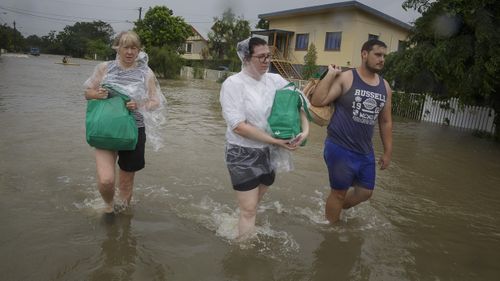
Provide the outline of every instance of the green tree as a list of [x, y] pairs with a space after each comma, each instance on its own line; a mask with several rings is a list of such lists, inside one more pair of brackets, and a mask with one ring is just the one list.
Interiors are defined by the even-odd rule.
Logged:
[[12, 44], [13, 38], [13, 34], [14, 30], [5, 24], [0, 26], [0, 48], [10, 51], [13, 51], [13, 42]]
[[147, 11], [143, 20], [135, 22], [135, 30], [140, 37], [143, 44], [150, 57], [149, 66], [158, 74], [164, 78], [172, 78], [177, 77], [184, 61], [180, 56], [179, 51], [187, 38], [193, 34], [192, 27], [184, 21], [183, 17], [173, 16], [173, 11], [165, 6], [155, 6]]
[[186, 23], [182, 17], [176, 16], [173, 15], [173, 11], [165, 6], [156, 6], [149, 9], [146, 13], [143, 20], [135, 22], [135, 27], [134, 29], [140, 37], [142, 42], [147, 48], [168, 46], [175, 50], [179, 49], [188, 37], [192, 35], [192, 29], [190, 25]]
[[302, 72], [303, 79], [308, 79], [314, 76], [318, 71], [318, 66], [316, 65], [317, 57], [317, 51], [315, 46], [314, 43], [311, 43], [305, 56], [304, 57], [304, 62], [305, 64], [303, 70], [303, 74]]
[[0, 48], [5, 49], [11, 52], [17, 52], [21, 51], [25, 49], [25, 43], [24, 38], [20, 32], [16, 29], [12, 28], [5, 24], [0, 26]]
[[208, 43], [209, 51], [213, 59], [219, 60], [228, 59], [230, 63], [229, 67], [231, 71], [236, 71], [240, 68], [241, 64], [236, 52], [236, 44], [250, 36], [250, 27], [249, 22], [241, 17], [236, 17], [230, 8], [222, 13], [223, 14], [221, 18], [216, 17], [208, 35]]
[[109, 46], [111, 45], [111, 41], [114, 34], [113, 28], [107, 23], [100, 21], [95, 21], [93, 22], [78, 22], [71, 26], [66, 26], [62, 32], [57, 35], [57, 40], [60, 40], [62, 46], [65, 53], [73, 56], [82, 58], [90, 54], [87, 48], [89, 41], [100, 41]]
[[100, 39], [96, 40], [89, 40], [87, 41], [86, 52], [86, 57], [92, 59], [105, 60], [109, 60], [113, 54], [114, 52], [110, 47], [110, 45]]
[[409, 37], [408, 48], [404, 51], [388, 55], [385, 74], [387, 79], [396, 81], [396, 86], [403, 90], [408, 90], [416, 92], [429, 92], [442, 97], [458, 97], [465, 103], [490, 106], [495, 110], [496, 138], [500, 139], [500, 78], [500, 32], [500, 3], [495, 0], [472, 0], [468, 1], [454, 0], [408, 0], [403, 3], [403, 9], [414, 9], [421, 12], [422, 16], [416, 20], [415, 25]]
[[168, 45], [164, 45], [163, 47], [151, 47], [149, 51], [149, 66], [160, 76], [164, 78], [174, 78], [178, 76], [181, 68], [185, 61], [179, 56], [177, 51]]
[[[36, 35], [29, 35], [25, 40], [25, 44], [28, 48], [33, 47], [37, 47], [41, 48], [43, 44], [42, 39]], [[44, 50], [42, 49], [41, 51], [43, 52]]]
[[269, 21], [262, 18], [258, 21], [258, 22], [256, 26], [256, 28], [268, 30], [266, 29], [269, 29]]
[[53, 30], [48, 33], [50, 34], [41, 37], [41, 48], [45, 53], [54, 54], [64, 54], [64, 50], [61, 43], [60, 38], [56, 35], [56, 31]]

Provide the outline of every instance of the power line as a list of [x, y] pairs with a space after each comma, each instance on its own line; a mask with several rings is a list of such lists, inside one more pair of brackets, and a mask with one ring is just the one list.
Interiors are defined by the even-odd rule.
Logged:
[[55, 2], [59, 2], [68, 4], [73, 5], [79, 5], [83, 6], [96, 7], [107, 8], [115, 10], [126, 10], [128, 11], [137, 10], [137, 8], [122, 8], [115, 6], [110, 6], [102, 5], [92, 4], [77, 2], [66, 1], [58, 0], [52, 0]]
[[[71, 16], [57, 14], [49, 13], [34, 12], [22, 9], [10, 8], [11, 7], [0, 6], [0, 9], [14, 13], [36, 17], [57, 21], [70, 22], [76, 22], [79, 20], [94, 20], [92, 21], [100, 20], [105, 22], [114, 23], [129, 23], [129, 21], [123, 20], [100, 19], [94, 18]], [[214, 21], [192, 21], [186, 20], [187, 23], [211, 23]]]
[[[123, 23], [127, 21], [122, 20], [99, 19], [93, 18], [82, 17], [61, 15], [57, 14], [43, 13], [38, 12], [38, 14], [34, 12], [26, 10], [6, 7], [4, 6], [0, 6], [0, 9], [14, 13], [19, 14], [25, 15], [57, 21], [68, 22], [73, 22], [73, 23], [78, 21], [78, 19], [82, 20], [101, 21], [107, 22], [110, 23]], [[57, 16], [55, 17], [52, 16]]]

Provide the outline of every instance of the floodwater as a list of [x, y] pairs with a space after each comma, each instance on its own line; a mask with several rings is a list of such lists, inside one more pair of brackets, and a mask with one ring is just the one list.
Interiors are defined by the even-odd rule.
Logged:
[[[0, 60], [0, 232], [0, 273], [2, 280], [392, 280], [499, 280], [500, 270], [500, 145], [455, 129], [405, 120], [394, 120], [394, 155], [390, 169], [378, 172], [376, 189], [372, 199], [343, 214], [341, 223], [332, 227], [326, 223], [323, 215], [324, 201], [329, 192], [327, 173], [321, 156], [325, 129], [313, 125], [308, 145], [294, 153], [295, 172], [278, 175], [277, 180], [265, 197], [258, 213], [258, 236], [245, 244], [233, 243], [237, 220], [237, 207], [223, 158], [225, 122], [222, 118], [218, 101], [219, 83], [198, 80], [161, 82], [169, 104], [168, 123], [164, 129], [165, 145], [158, 153], [148, 148], [146, 169], [137, 174], [132, 208], [117, 217], [114, 223], [104, 222], [101, 216], [103, 205], [96, 187], [94, 152], [86, 143], [84, 121], [86, 104], [81, 86], [97, 62], [74, 60], [79, 66], [56, 65], [61, 56], [20, 57], [1, 55]], [[379, 136], [374, 136], [377, 156], [381, 151]]]

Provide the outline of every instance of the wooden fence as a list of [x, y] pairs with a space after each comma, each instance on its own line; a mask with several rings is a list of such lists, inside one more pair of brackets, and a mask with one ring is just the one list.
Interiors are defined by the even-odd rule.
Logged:
[[393, 114], [399, 116], [421, 121], [445, 125], [463, 129], [475, 130], [492, 134], [495, 132], [495, 125], [494, 123], [495, 113], [492, 108], [486, 107], [473, 106], [461, 104], [457, 98], [452, 98], [445, 100], [436, 100], [428, 95], [410, 94], [398, 92], [394, 92], [392, 104], [393, 110]]
[[416, 120], [421, 120], [425, 97], [424, 95], [414, 94], [410, 94], [399, 92], [394, 91], [392, 97], [392, 110], [393, 114], [399, 116]]
[[481, 131], [493, 134], [495, 131], [495, 126], [494, 122], [495, 114], [494, 110], [488, 107], [484, 107], [465, 105], [461, 104], [457, 98], [453, 98], [442, 101], [440, 100], [435, 100], [426, 94], [422, 114], [422, 121], [447, 125], [459, 128]]

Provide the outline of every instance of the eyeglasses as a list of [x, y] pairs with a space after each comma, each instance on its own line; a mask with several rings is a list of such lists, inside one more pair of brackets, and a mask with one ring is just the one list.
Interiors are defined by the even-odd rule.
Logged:
[[272, 57], [272, 54], [268, 53], [269, 54], [264, 54], [257, 56], [251, 56], [256, 58], [262, 63], [263, 63], [267, 60], [269, 60], [270, 61]]

